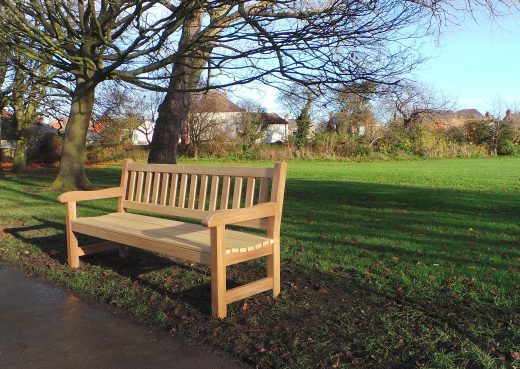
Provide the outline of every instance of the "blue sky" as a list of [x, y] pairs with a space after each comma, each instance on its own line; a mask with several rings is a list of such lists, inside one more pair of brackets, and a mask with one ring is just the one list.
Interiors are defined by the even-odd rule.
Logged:
[[477, 108], [483, 113], [488, 110], [493, 111], [498, 100], [502, 101], [502, 105], [520, 105], [520, 15], [514, 15], [496, 19], [492, 21], [482, 16], [476, 21], [470, 18], [465, 19], [460, 26], [452, 26], [445, 28], [437, 43], [433, 40], [427, 42], [423, 50], [424, 54], [433, 56], [415, 74], [416, 79], [428, 84], [438, 91], [453, 99], [459, 108]]
[[[487, 111], [496, 112], [498, 104], [501, 111], [508, 107], [520, 109], [520, 13], [491, 20], [484, 15], [476, 15], [476, 20], [469, 16], [459, 21], [459, 26], [451, 25], [443, 28], [441, 37], [424, 40], [422, 53], [430, 58], [414, 73], [413, 78], [431, 87], [454, 102], [456, 108], [476, 108], [483, 113]], [[248, 85], [237, 89], [235, 96], [248, 96], [260, 103], [266, 109], [282, 115], [287, 111], [277, 102], [277, 91], [272, 88]]]

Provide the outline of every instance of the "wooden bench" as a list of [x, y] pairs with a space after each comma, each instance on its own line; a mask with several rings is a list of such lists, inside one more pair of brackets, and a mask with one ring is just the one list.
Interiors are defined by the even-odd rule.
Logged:
[[[286, 163], [277, 163], [271, 168], [187, 166], [158, 164], [138, 164], [126, 159], [123, 164], [120, 186], [96, 191], [72, 191], [60, 195], [58, 200], [66, 205], [66, 217], [68, 260], [70, 267], [78, 268], [80, 256], [110, 250], [118, 249], [123, 253], [127, 252], [126, 245], [209, 265], [211, 269], [211, 290], [212, 316], [225, 319], [228, 304], [271, 289], [275, 298], [280, 292], [280, 229], [286, 174]], [[267, 277], [233, 289], [226, 289], [226, 267], [260, 257], [267, 257]], [[117, 212], [95, 217], [77, 217], [76, 203], [82, 201], [118, 197]], [[202, 225], [126, 212], [130, 209], [176, 217], [199, 219]], [[79, 246], [75, 233], [90, 235], [107, 241], [93, 245]], [[262, 236], [226, 229], [226, 225], [236, 225], [266, 230], [266, 235]]]

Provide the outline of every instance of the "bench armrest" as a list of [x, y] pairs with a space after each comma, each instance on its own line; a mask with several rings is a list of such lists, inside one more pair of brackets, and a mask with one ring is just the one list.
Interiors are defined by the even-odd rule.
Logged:
[[100, 190], [90, 191], [72, 191], [66, 192], [62, 194], [58, 197], [58, 201], [62, 203], [75, 202], [81, 201], [102, 199], [109, 198], [119, 197], [123, 196], [123, 189], [120, 187], [114, 187]]
[[260, 204], [248, 208], [221, 210], [212, 212], [203, 217], [201, 221], [202, 225], [209, 227], [213, 227], [221, 225], [232, 224], [258, 219], [269, 217], [276, 215], [277, 209], [277, 204], [273, 202], [268, 202]]

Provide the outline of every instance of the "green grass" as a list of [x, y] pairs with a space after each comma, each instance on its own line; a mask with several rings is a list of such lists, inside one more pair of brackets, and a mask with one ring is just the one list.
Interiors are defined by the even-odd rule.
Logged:
[[[55, 173], [51, 171], [34, 171], [24, 175], [0, 174], [0, 221], [4, 230], [0, 235], [0, 257], [48, 280], [60, 283], [89, 298], [109, 303], [139, 319], [180, 333], [192, 342], [210, 344], [218, 350], [226, 351], [260, 367], [420, 368], [520, 368], [520, 361], [514, 359], [520, 350], [520, 158], [477, 158], [440, 160], [360, 163], [313, 161], [289, 162], [282, 232], [282, 296], [274, 301], [265, 294], [231, 305], [229, 319], [223, 322], [209, 319], [209, 272], [207, 268], [135, 250], [124, 260], [112, 254], [102, 254], [84, 258], [85, 265], [75, 272], [63, 265], [65, 260], [64, 212], [55, 200], [56, 194], [35, 191], [50, 182]], [[264, 271], [264, 263], [257, 261], [229, 269], [230, 283], [242, 283], [259, 277]], [[117, 167], [96, 167], [89, 170], [90, 179], [101, 188], [118, 184], [119, 172]], [[80, 215], [95, 215], [111, 211], [115, 205], [112, 199], [81, 204]], [[261, 166], [267, 163], [244, 163]]]

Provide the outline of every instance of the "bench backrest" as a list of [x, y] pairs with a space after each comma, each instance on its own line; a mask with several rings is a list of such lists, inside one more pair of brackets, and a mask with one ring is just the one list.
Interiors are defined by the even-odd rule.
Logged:
[[[125, 196], [119, 204], [119, 211], [126, 209], [131, 209], [173, 216], [201, 219], [209, 211], [244, 208], [270, 201], [278, 203], [280, 219], [284, 195], [286, 171], [286, 163], [276, 163], [273, 168], [227, 167], [193, 166], [162, 164], [142, 164], [134, 163], [130, 160], [124, 160], [121, 182]], [[269, 224], [266, 219], [242, 223], [239, 225], [256, 228], [267, 229]]]

